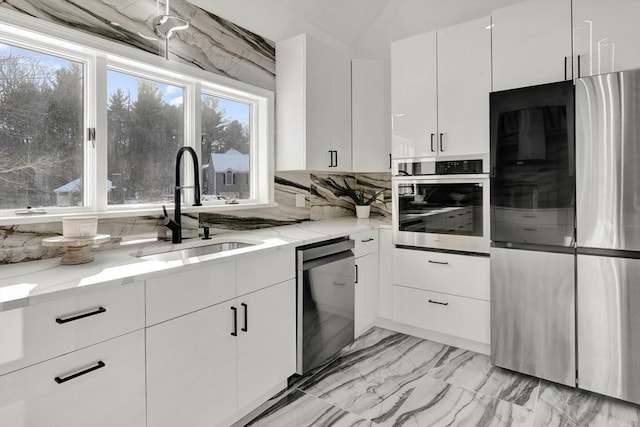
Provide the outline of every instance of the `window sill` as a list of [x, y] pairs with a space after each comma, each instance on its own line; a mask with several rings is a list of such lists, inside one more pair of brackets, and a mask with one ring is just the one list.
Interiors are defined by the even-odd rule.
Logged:
[[[61, 222], [64, 217], [75, 216], [96, 216], [100, 219], [115, 218], [137, 217], [142, 216], [163, 216], [162, 205], [156, 207], [134, 208], [130, 209], [112, 210], [101, 212], [93, 212], [55, 213], [39, 215], [30, 215], [26, 216], [18, 215], [0, 218], [0, 226], [47, 223], [54, 222]], [[201, 206], [197, 207], [182, 205], [181, 210], [182, 214], [200, 212], [225, 212], [241, 210], [257, 209], [278, 207], [277, 203], [240, 203], [236, 204], [221, 204]], [[172, 205], [166, 207], [171, 216], [173, 213], [173, 207]]]

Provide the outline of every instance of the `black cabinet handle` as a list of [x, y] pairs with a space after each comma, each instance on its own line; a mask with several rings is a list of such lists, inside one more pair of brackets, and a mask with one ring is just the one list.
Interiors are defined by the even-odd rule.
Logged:
[[334, 150], [335, 156], [335, 162], [334, 167], [338, 167], [338, 151], [336, 150]]
[[568, 57], [566, 56], [564, 56], [564, 80], [567, 80], [567, 63]]
[[440, 152], [444, 152], [443, 145], [443, 133], [439, 133], [439, 142]]
[[389, 153], [389, 169], [392, 169], [392, 155], [393, 154]]
[[429, 263], [444, 265], [448, 265], [449, 264], [448, 262], [444, 262], [438, 261], [428, 260]]
[[431, 145], [430, 143], [431, 152], [435, 152], [434, 145], [434, 140], [435, 134], [433, 133], [431, 133], [430, 141]]
[[84, 318], [107, 312], [105, 308], [100, 306], [97, 309], [81, 314], [70, 317], [64, 318], [60, 317], [55, 319], [56, 323], [61, 324], [67, 323], [70, 322]]
[[581, 55], [577, 55], [577, 77], [580, 78], [581, 76]]
[[235, 307], [231, 307], [231, 309], [233, 312], [233, 330], [231, 333], [232, 336], [237, 336], [237, 308]]
[[100, 361], [98, 361], [96, 365], [90, 367], [70, 375], [65, 377], [55, 377], [54, 379], [56, 383], [61, 384], [96, 370], [102, 368], [106, 366], [104, 362]]
[[375, 240], [372, 238], [368, 238], [360, 241], [364, 243], [369, 242]]
[[330, 168], [333, 167], [333, 150], [330, 150], [328, 151], [330, 155], [330, 163], [328, 167]]
[[241, 303], [241, 307], [242, 305], [244, 309], [244, 327], [240, 329], [244, 332], [248, 332], [248, 305], [244, 303]]
[[356, 263], [355, 268], [355, 282], [353, 283], [357, 284], [358, 283], [358, 279], [359, 273], [358, 275], [359, 269], [358, 271], [358, 266]]
[[429, 299], [428, 302], [430, 303], [446, 306], [449, 304], [448, 302], [446, 303], [436, 301]]

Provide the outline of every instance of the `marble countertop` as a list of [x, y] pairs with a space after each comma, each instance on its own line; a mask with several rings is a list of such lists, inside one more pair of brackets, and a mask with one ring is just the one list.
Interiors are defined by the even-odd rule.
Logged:
[[[212, 240], [190, 239], [181, 244], [174, 245], [169, 242], [154, 242], [136, 245], [123, 245], [121, 248], [95, 252], [95, 261], [86, 264], [76, 265], [61, 265], [58, 258], [6, 265], [0, 269], [0, 312], [32, 305], [60, 298], [76, 295], [89, 289], [98, 290], [112, 286], [118, 286], [165, 274], [172, 270], [200, 267], [205, 263], [211, 263], [235, 257], [247, 256], [261, 250], [275, 250], [280, 247], [291, 246], [298, 246], [378, 228], [390, 228], [389, 223], [376, 219], [357, 219], [351, 217], [328, 220], [305, 222], [293, 225], [230, 233], [212, 237]], [[191, 258], [187, 260], [157, 261], [145, 261], [136, 257], [161, 252], [211, 244], [222, 241], [235, 241], [253, 243], [253, 246]]]

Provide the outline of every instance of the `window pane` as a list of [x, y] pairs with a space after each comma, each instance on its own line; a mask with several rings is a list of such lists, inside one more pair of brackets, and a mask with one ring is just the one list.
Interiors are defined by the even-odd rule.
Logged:
[[83, 194], [82, 187], [84, 148], [84, 79], [84, 68], [82, 63], [6, 44], [0, 44], [0, 209], [12, 209], [30, 207], [83, 206]]
[[164, 83], [110, 70], [107, 75], [108, 109], [108, 204], [162, 203], [168, 200], [173, 200], [175, 161], [177, 151], [184, 143], [184, 114], [183, 103], [184, 89]]
[[240, 199], [247, 199], [251, 197], [250, 180], [250, 117], [251, 108], [249, 104], [207, 94], [202, 94], [201, 101], [201, 112], [202, 134], [201, 142], [202, 164], [202, 190], [204, 200], [212, 200], [222, 197], [232, 197]]

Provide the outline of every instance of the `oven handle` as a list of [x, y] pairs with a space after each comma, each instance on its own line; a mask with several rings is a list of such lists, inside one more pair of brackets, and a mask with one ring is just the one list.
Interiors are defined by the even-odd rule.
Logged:
[[425, 183], [455, 183], [480, 182], [488, 184], [489, 180], [489, 174], [461, 174], [459, 175], [435, 175], [407, 176], [399, 175], [393, 176], [393, 181], [408, 184]]

